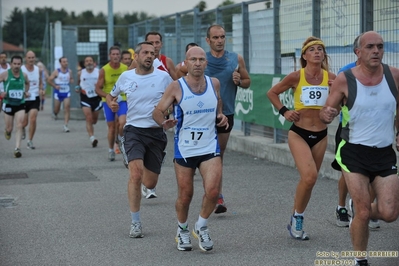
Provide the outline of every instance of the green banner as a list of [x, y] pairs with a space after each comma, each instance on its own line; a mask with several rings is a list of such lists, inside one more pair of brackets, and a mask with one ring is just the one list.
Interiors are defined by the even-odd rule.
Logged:
[[[288, 130], [292, 123], [285, 120], [272, 105], [266, 95], [267, 91], [274, 85], [278, 83], [286, 75], [273, 74], [275, 75], [267, 74], [250, 74], [251, 80], [251, 86], [247, 89], [238, 88], [235, 105], [235, 117], [240, 120], [247, 122], [271, 127], [275, 128]], [[288, 109], [293, 110], [293, 99], [292, 88], [279, 95], [281, 101]]]

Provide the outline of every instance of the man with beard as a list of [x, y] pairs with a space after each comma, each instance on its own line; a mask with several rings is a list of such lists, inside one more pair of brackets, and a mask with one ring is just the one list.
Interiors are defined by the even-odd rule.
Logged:
[[95, 90], [95, 86], [97, 82], [99, 74], [99, 70], [94, 67], [94, 60], [91, 56], [87, 56], [84, 61], [85, 68], [78, 72], [78, 83], [79, 85], [75, 87], [75, 92], [80, 92], [81, 106], [86, 119], [86, 127], [92, 147], [96, 147], [98, 143], [97, 139], [94, 135], [94, 129], [93, 125], [97, 123], [99, 112], [103, 107], [101, 101], [101, 97], [98, 96]]
[[166, 88], [172, 81], [171, 77], [165, 72], [153, 67], [153, 61], [155, 57], [154, 46], [149, 42], [143, 42], [138, 44], [135, 50], [134, 60], [137, 64], [137, 68], [122, 73], [111, 92], [106, 97], [107, 103], [110, 109], [115, 113], [119, 108], [119, 104], [117, 100], [119, 94], [126, 93], [128, 109], [122, 142], [122, 153], [128, 163], [129, 174], [128, 189], [128, 196], [132, 221], [129, 237], [133, 238], [143, 238], [140, 214], [141, 192], [141, 183], [148, 187], [155, 187], [158, 181], [167, 141], [166, 134], [152, 118], [152, 112], [160, 100]]

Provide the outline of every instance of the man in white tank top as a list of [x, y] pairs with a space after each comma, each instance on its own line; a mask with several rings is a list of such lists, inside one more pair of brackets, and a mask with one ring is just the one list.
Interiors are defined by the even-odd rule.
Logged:
[[25, 139], [26, 133], [25, 127], [29, 124], [29, 128], [27, 146], [30, 149], [36, 149], [32, 142], [36, 129], [38, 112], [40, 108], [40, 99], [44, 94], [42, 79], [42, 74], [38, 66], [35, 65], [35, 61], [36, 59], [34, 51], [28, 51], [25, 56], [25, 64], [20, 68], [28, 77], [30, 84], [29, 88], [29, 92], [30, 96], [25, 99], [26, 108], [25, 111], [25, 116], [23, 126], [23, 132], [22, 139]]
[[[0, 55], [0, 74], [6, 71], [10, 68], [10, 66], [7, 62], [7, 54], [5, 52], [1, 52]], [[2, 81], [0, 84], [0, 93], [4, 91], [4, 86]], [[0, 106], [2, 105], [2, 100], [0, 97]], [[1, 108], [0, 107], [0, 112], [1, 112]]]
[[91, 56], [87, 56], [84, 60], [84, 68], [78, 72], [78, 84], [75, 88], [75, 92], [80, 93], [81, 104], [82, 110], [85, 116], [86, 122], [86, 127], [89, 137], [90, 142], [93, 148], [97, 146], [98, 142], [97, 138], [94, 135], [94, 126], [98, 120], [99, 112], [103, 107], [101, 99], [97, 94], [95, 88], [99, 75], [99, 69], [95, 68], [95, 64], [94, 60]]
[[[213, 242], [209, 236], [208, 219], [214, 210], [219, 196], [222, 178], [222, 163], [217, 135], [216, 126], [228, 129], [228, 119], [222, 112], [222, 104], [219, 91], [220, 85], [219, 80], [203, 75], [207, 63], [205, 51], [199, 47], [192, 47], [186, 54], [185, 64], [188, 70], [188, 75], [180, 78], [169, 86], [161, 100], [153, 112], [153, 119], [165, 130], [177, 125], [175, 131], [175, 148], [174, 161], [179, 194], [176, 203], [176, 209], [178, 224], [176, 238], [178, 250], [187, 251], [192, 250], [188, 220], [189, 207], [193, 196], [194, 188], [193, 176], [196, 168], [199, 168], [202, 176], [205, 194], [203, 198], [199, 217], [193, 228], [193, 236], [199, 240], [199, 246], [202, 251], [209, 251], [213, 249]], [[164, 113], [172, 103], [174, 107], [174, 119], [164, 119]]]
[[54, 70], [50, 76], [47, 81], [54, 89], [54, 107], [53, 118], [57, 121], [57, 116], [60, 110], [61, 104], [63, 102], [64, 114], [64, 127], [63, 125], [64, 132], [70, 132], [68, 125], [70, 114], [70, 84], [74, 83], [72, 72], [72, 70], [68, 68], [68, 61], [66, 57], [59, 58], [60, 68]]
[[[355, 254], [356, 265], [368, 265], [367, 252], [369, 229], [368, 224], [370, 219], [379, 219], [389, 223], [395, 221], [399, 215], [399, 184], [396, 154], [392, 147], [392, 143], [395, 138], [394, 124], [396, 124], [396, 132], [399, 132], [399, 109], [397, 103], [397, 99], [399, 84], [399, 69], [381, 63], [384, 52], [384, 43], [382, 37], [376, 32], [370, 31], [364, 33], [359, 39], [359, 47], [356, 53], [358, 57], [359, 65], [339, 74], [333, 83], [326, 104], [320, 112], [320, 119], [326, 123], [330, 123], [339, 112], [340, 105], [343, 101], [342, 139], [337, 150], [336, 159], [342, 170], [351, 198], [349, 205], [352, 210], [350, 229], [353, 251], [364, 251]], [[376, 194], [376, 202], [370, 203], [369, 183]], [[398, 133], [396, 133], [396, 148], [399, 152], [399, 142]], [[394, 121], [396, 112], [396, 123]]]

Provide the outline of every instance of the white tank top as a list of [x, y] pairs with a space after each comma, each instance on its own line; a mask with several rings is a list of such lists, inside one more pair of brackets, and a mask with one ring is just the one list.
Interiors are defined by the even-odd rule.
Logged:
[[392, 144], [394, 137], [394, 121], [396, 109], [396, 99], [395, 99], [384, 75], [382, 81], [378, 84], [374, 86], [366, 86], [362, 84], [356, 79], [356, 85], [357, 87], [355, 99], [353, 105], [350, 109], [343, 108], [343, 126], [346, 126], [349, 130], [349, 137], [348, 142], [355, 144], [361, 144], [367, 146], [380, 148], [388, 146]]
[[[0, 74], [7, 71], [9, 68], [10, 70], [10, 66], [7, 62], [6, 64], [6, 68], [3, 68], [0, 64]], [[0, 82], [0, 92], [3, 92], [4, 90], [4, 86], [3, 82]]]
[[221, 153], [218, 142], [215, 122], [216, 120], [218, 100], [211, 80], [208, 76], [205, 76], [206, 82], [206, 86], [205, 91], [201, 94], [196, 94], [191, 91], [188, 85], [183, 77], [178, 80], [182, 91], [182, 97], [180, 102], [174, 106], [174, 115], [178, 122], [175, 129], [175, 158], [187, 158], [209, 154]]
[[80, 86], [83, 92], [88, 98], [92, 98], [97, 96], [96, 92], [95, 91], [95, 86], [98, 79], [99, 74], [99, 70], [95, 67], [92, 72], [88, 73], [86, 69], [82, 69], [81, 71], [80, 80]]
[[70, 80], [70, 76], [69, 69], [66, 70], [68, 71], [64, 73], [59, 67], [58, 70], [58, 74], [54, 81], [56, 85], [59, 85], [60, 87], [59, 92], [62, 93], [68, 93], [70, 92], [70, 88], [69, 84]]
[[36, 65], [32, 66], [35, 68], [31, 71], [29, 71], [24, 64], [21, 68], [22, 72], [26, 74], [29, 80], [29, 91], [30, 95], [29, 98], [25, 98], [26, 101], [34, 101], [39, 95], [39, 89], [40, 73], [39, 69]]

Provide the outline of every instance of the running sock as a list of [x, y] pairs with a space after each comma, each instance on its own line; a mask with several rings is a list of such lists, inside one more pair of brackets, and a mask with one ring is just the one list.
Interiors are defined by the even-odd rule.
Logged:
[[137, 212], [131, 212], [132, 223], [136, 222], [140, 222], [141, 221], [140, 217], [140, 213], [139, 211]]
[[207, 226], [208, 219], [202, 218], [199, 214], [199, 216], [198, 220], [196, 224], [198, 229], [200, 229], [202, 227]]
[[304, 216], [304, 212], [302, 213], [298, 213], [295, 209], [294, 216], [302, 216], [303, 217]]
[[337, 208], [337, 210], [340, 210], [342, 208], [346, 208], [346, 206], [342, 206], [338, 205]]
[[114, 149], [110, 148], [109, 147], [109, 152], [114, 152]]
[[187, 230], [188, 228], [188, 222], [186, 221], [187, 222], [183, 223], [178, 222], [178, 232], [182, 231], [183, 230]]

